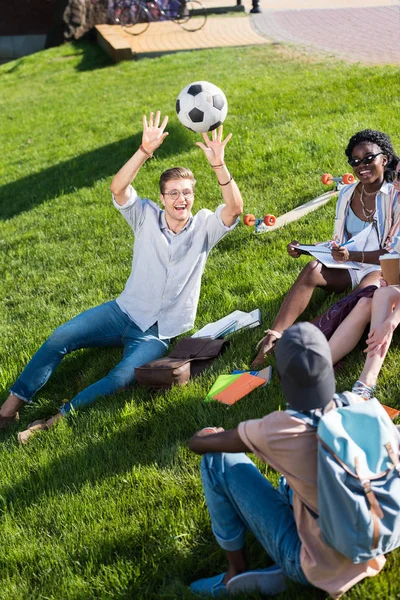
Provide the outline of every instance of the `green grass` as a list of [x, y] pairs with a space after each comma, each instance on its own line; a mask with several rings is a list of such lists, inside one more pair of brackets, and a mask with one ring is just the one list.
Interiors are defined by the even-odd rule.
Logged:
[[[195, 143], [196, 137], [179, 124], [173, 110], [177, 93], [191, 80], [209, 79], [223, 87], [230, 105], [225, 129], [234, 133], [225, 158], [244, 195], [245, 212], [281, 214], [325, 191], [319, 179], [323, 171], [338, 174], [348, 171], [343, 150], [351, 134], [368, 126], [388, 132], [400, 151], [400, 136], [394, 117], [400, 109], [400, 82], [398, 68], [349, 65], [283, 52], [278, 46], [200, 51], [113, 65], [97, 47], [81, 43], [50, 50], [0, 66], [1, 147], [0, 187], [0, 372], [1, 400], [32, 354], [56, 326], [85, 309], [118, 296], [130, 272], [132, 241], [131, 231], [110, 203], [110, 179], [141, 143], [141, 114], [157, 108], [170, 115], [169, 136], [153, 161], [147, 162], [137, 179], [137, 190], [156, 199], [158, 175], [164, 169], [181, 163], [192, 168], [198, 180], [195, 208], [216, 207], [221, 200], [215, 177]], [[15, 431], [0, 438], [0, 599], [25, 599], [190, 598], [185, 586], [194, 579], [219, 572], [225, 565], [223, 554], [213, 540], [198, 473], [199, 458], [187, 450], [187, 439], [203, 425], [235, 426], [244, 419], [260, 417], [284, 404], [276, 375], [266, 390], [257, 390], [229, 410], [218, 404], [206, 404], [202, 401], [218, 374], [248, 366], [261, 333], [260, 329], [235, 335], [228, 351], [207, 373], [184, 388], [156, 394], [136, 387], [99, 402], [19, 448]], [[257, 237], [241, 225], [211, 253], [205, 273], [196, 324], [197, 328], [236, 309], [262, 309], [264, 327], [270, 326], [284, 296], [307, 259], [291, 260], [285, 253], [286, 242], [295, 237], [306, 243], [331, 237], [335, 208], [333, 203], [283, 230]], [[81, 351], [68, 357], [33, 403], [22, 411], [20, 429], [35, 419], [54, 414], [61, 403], [103, 375], [120, 357], [119, 349]], [[382, 574], [351, 589], [347, 598], [400, 599], [399, 566], [400, 552], [392, 552]], [[399, 347], [395, 340], [380, 377], [379, 398], [395, 407], [399, 396]], [[361, 346], [354, 351], [338, 374], [338, 390], [347, 389], [359, 373], [363, 359]], [[324, 592], [304, 590], [292, 585], [282, 599], [326, 598]], [[321, 292], [316, 294], [304, 318], [317, 315], [333, 301]], [[262, 567], [268, 559], [252, 539], [248, 540], [252, 567]], [[277, 476], [263, 464], [260, 468], [275, 482]]]

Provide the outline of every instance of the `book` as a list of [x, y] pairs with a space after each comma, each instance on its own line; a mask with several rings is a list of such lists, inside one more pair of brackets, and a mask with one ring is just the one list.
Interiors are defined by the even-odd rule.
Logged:
[[229, 406], [233, 405], [239, 400], [247, 395], [254, 389], [267, 385], [271, 379], [272, 373], [272, 367], [268, 366], [260, 371], [255, 376], [250, 372], [243, 372], [227, 375], [220, 375], [205, 398], [205, 401], [215, 400]]
[[356, 262], [351, 261], [347, 261], [342, 263], [335, 261], [331, 254], [331, 250], [327, 244], [323, 243], [324, 244], [310, 245], [306, 245], [292, 246], [300, 253], [312, 256], [328, 268], [345, 269], [354, 269], [358, 270], [361, 268], [361, 264]]
[[253, 328], [259, 326], [261, 322], [261, 313], [259, 309], [255, 309], [249, 313], [243, 311], [237, 310], [215, 322], [208, 324], [195, 333], [192, 337], [197, 338], [209, 338], [214, 339], [222, 337], [245, 328]]

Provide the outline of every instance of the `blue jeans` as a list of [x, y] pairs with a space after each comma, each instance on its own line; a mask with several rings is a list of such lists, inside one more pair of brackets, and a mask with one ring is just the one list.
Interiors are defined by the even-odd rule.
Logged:
[[91, 385], [61, 407], [60, 412], [64, 415], [72, 410], [90, 404], [98, 397], [110, 394], [134, 381], [134, 368], [163, 356], [168, 347], [169, 340], [159, 340], [157, 323], [144, 332], [122, 311], [114, 300], [88, 310], [57, 328], [44, 344], [40, 347], [10, 390], [10, 392], [25, 402], [30, 403], [35, 393], [43, 387], [64, 356], [77, 349], [93, 347], [124, 346], [123, 358], [104, 378]]
[[310, 585], [305, 577], [300, 562], [300, 552], [301, 544], [288, 494], [282, 486], [278, 491], [260, 472], [252, 461], [245, 454], [209, 453], [202, 458], [201, 472], [206, 500], [211, 519], [213, 532], [219, 545], [226, 551], [234, 551], [243, 549], [247, 530], [251, 530], [275, 564], [279, 565], [289, 578], [304, 585]]

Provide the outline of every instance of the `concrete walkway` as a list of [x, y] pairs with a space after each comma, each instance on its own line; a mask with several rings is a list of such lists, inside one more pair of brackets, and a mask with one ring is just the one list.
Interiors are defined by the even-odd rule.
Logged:
[[[365, 64], [393, 64], [400, 65], [400, 1], [396, 0], [391, 5], [389, 0], [307, 0], [296, 2], [292, 0], [283, 0], [279, 2], [267, 0], [261, 0], [262, 13], [251, 17], [256, 31], [270, 40], [285, 42], [305, 47], [310, 51], [322, 51], [351, 62], [361, 62]], [[280, 9], [276, 10], [278, 4]]]

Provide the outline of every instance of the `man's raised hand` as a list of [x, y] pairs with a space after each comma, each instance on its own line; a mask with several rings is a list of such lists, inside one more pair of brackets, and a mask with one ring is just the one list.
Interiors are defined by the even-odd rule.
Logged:
[[168, 121], [168, 116], [165, 116], [160, 126], [160, 122], [161, 113], [158, 110], [155, 114], [151, 112], [149, 117], [149, 121], [147, 123], [147, 116], [143, 115], [143, 125], [142, 146], [145, 152], [151, 155], [162, 143], [168, 134], [169, 133], [164, 131]]
[[205, 143], [201, 142], [196, 142], [196, 145], [202, 149], [209, 163], [213, 166], [219, 166], [224, 164], [224, 155], [225, 147], [233, 135], [230, 133], [226, 136], [225, 140], [222, 139], [223, 127], [221, 124], [217, 129], [211, 132], [211, 141], [207, 133], [202, 133], [203, 138]]

